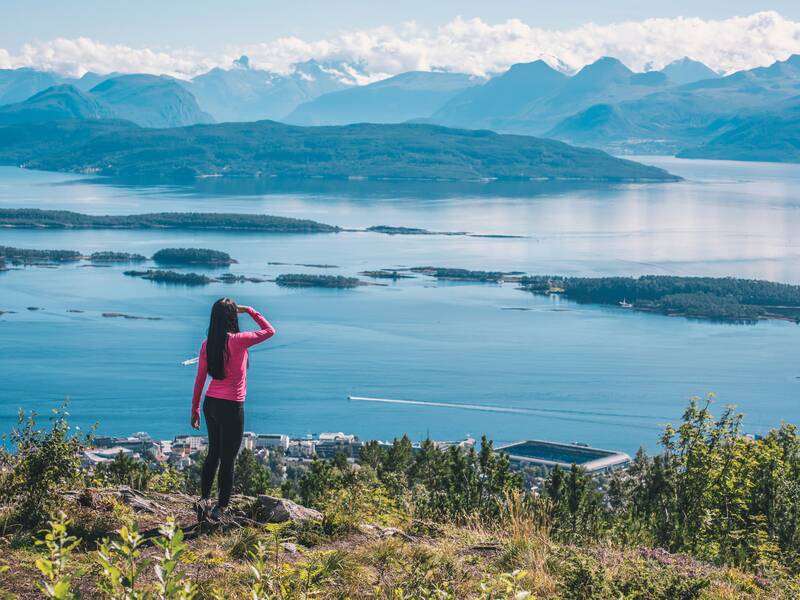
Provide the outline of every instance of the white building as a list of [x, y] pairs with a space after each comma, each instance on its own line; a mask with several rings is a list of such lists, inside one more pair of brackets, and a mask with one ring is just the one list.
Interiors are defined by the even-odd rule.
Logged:
[[325, 432], [319, 434], [319, 442], [328, 443], [341, 443], [352, 444], [355, 440], [356, 436], [351, 434], [345, 434], [341, 432]]
[[208, 440], [205, 436], [195, 435], [179, 435], [174, 437], [173, 447], [179, 447], [187, 449], [192, 452], [205, 448], [208, 444]]
[[265, 434], [258, 434], [255, 441], [255, 448], [259, 449], [262, 448], [280, 448], [285, 451], [289, 448], [289, 436], [282, 434], [274, 434], [269, 433]]
[[129, 455], [137, 458], [140, 456], [128, 448], [122, 447], [113, 447], [111, 448], [93, 448], [84, 451], [81, 457], [81, 464], [83, 468], [92, 468], [99, 464], [112, 461], [119, 454]]
[[244, 432], [241, 446], [239, 450], [246, 449], [252, 451], [256, 448], [256, 443], [257, 435], [253, 432]]
[[316, 441], [309, 439], [304, 439], [300, 440], [293, 440], [287, 450], [287, 455], [292, 457], [303, 458], [311, 458], [315, 453]]

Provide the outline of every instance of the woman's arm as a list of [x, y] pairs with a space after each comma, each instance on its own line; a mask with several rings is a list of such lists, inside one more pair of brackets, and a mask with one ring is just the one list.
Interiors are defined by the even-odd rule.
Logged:
[[247, 306], [237, 306], [237, 310], [241, 313], [245, 313], [249, 314], [259, 327], [258, 331], [241, 332], [233, 335], [239, 341], [246, 347], [249, 347], [267, 340], [275, 334], [275, 330], [269, 322], [257, 311], [251, 307]]
[[192, 420], [194, 420], [196, 416], [199, 420], [200, 410], [200, 401], [207, 377], [206, 343], [204, 341], [200, 349], [196, 376], [192, 399]]

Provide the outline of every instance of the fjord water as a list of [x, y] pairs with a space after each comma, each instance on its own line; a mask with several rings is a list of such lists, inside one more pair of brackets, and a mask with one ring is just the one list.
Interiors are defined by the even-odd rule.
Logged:
[[[532, 296], [510, 284], [448, 283], [421, 277], [351, 290], [281, 289], [272, 283], [212, 284], [201, 289], [161, 285], [122, 275], [127, 266], [93, 267], [84, 262], [54, 268], [32, 267], [0, 273], [0, 309], [17, 311], [0, 316], [0, 429], [9, 430], [19, 407], [46, 412], [68, 395], [73, 422], [85, 428], [98, 421], [102, 433], [125, 434], [143, 430], [161, 438], [187, 432], [194, 368], [180, 363], [195, 355], [203, 336], [210, 304], [223, 294], [259, 308], [277, 326], [277, 336], [252, 352], [247, 405], [247, 430], [296, 434], [342, 430], [367, 438], [389, 438], [407, 433], [413, 438], [453, 439], [485, 433], [497, 441], [531, 438], [574, 441], [631, 451], [642, 445], [653, 449], [662, 424], [677, 421], [690, 396], [716, 392], [719, 404], [734, 403], [746, 414], [746, 430], [759, 433], [784, 421], [799, 422], [797, 349], [800, 327], [787, 321], [742, 325], [673, 318]], [[97, 214], [178, 211], [255, 212], [312, 219], [348, 228], [387, 225], [525, 237], [393, 236], [362, 232], [298, 235], [171, 231], [2, 231], [0, 245], [42, 248], [131, 251], [149, 255], [162, 247], [206, 247], [226, 251], [240, 262], [229, 271], [256, 277], [298, 272], [355, 275], [361, 270], [426, 265], [573, 275], [664, 274], [752, 277], [800, 284], [800, 202], [800, 166], [641, 157], [687, 179], [679, 183], [607, 185], [527, 184], [328, 184], [316, 181], [290, 187], [273, 182], [207, 180], [188, 187], [92, 181], [78, 176], [0, 168], [0, 206], [66, 209]], [[347, 395], [528, 409], [515, 414], [410, 405], [349, 402]], [[119, 312], [161, 320], [102, 318], [102, 312]], [[267, 264], [271, 262], [338, 265], [332, 269]]]

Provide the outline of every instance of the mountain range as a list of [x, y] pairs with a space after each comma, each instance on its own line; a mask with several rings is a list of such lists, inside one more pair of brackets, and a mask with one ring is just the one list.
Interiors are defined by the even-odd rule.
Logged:
[[[786, 135], [775, 129], [784, 119], [792, 117], [792, 110], [800, 101], [800, 56], [794, 55], [773, 65], [735, 73], [721, 78], [706, 79], [672, 87], [640, 97], [614, 102], [607, 101], [590, 106], [564, 119], [544, 134], [572, 143], [602, 147], [613, 152], [670, 153], [680, 152], [683, 156], [712, 157], [711, 148], [716, 148], [712, 155], [717, 158], [735, 158], [750, 160], [793, 160], [781, 154], [778, 148], [767, 143], [771, 135]], [[726, 135], [737, 128], [760, 126], [764, 132], [771, 131], [759, 142], [753, 137], [749, 145], [736, 149], [732, 146], [739, 137]], [[723, 146], [731, 152], [723, 151], [722, 144], [708, 144], [722, 135], [727, 141]]]
[[700, 62], [685, 57], [659, 70], [635, 73], [615, 58], [604, 57], [569, 75], [540, 60], [512, 65], [508, 70], [485, 79], [449, 72], [407, 72], [372, 83], [363, 65], [309, 61], [295, 65], [289, 73], [279, 74], [252, 67], [244, 55], [228, 69], [217, 68], [186, 81], [150, 75], [88, 74], [77, 80], [28, 69], [0, 70], [0, 124], [41, 121], [62, 118], [99, 119], [125, 119], [146, 127], [173, 127], [201, 123], [271, 119], [299, 125], [342, 125], [362, 122], [383, 123], [413, 122], [548, 137], [577, 145], [601, 148], [616, 154], [674, 154], [750, 160], [797, 161], [792, 134], [800, 92], [800, 55], [772, 65], [721, 76]]
[[278, 74], [252, 67], [247, 56], [241, 56], [230, 69], [215, 68], [188, 81], [182, 82], [185, 88], [195, 96], [202, 109], [210, 113], [216, 121], [255, 121], [265, 119], [283, 119], [299, 105], [322, 95], [357, 85], [358, 81], [366, 75], [359, 66], [341, 62], [322, 63], [312, 60], [296, 64], [290, 74]]

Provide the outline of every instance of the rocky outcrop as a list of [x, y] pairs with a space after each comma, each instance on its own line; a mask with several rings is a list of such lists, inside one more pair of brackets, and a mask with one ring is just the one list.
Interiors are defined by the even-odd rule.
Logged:
[[311, 520], [320, 521], [323, 519], [323, 515], [319, 511], [305, 507], [287, 499], [274, 497], [267, 495], [258, 495], [259, 514], [259, 520], [264, 522], [275, 523], [283, 523], [288, 521], [297, 522], [302, 522]]

